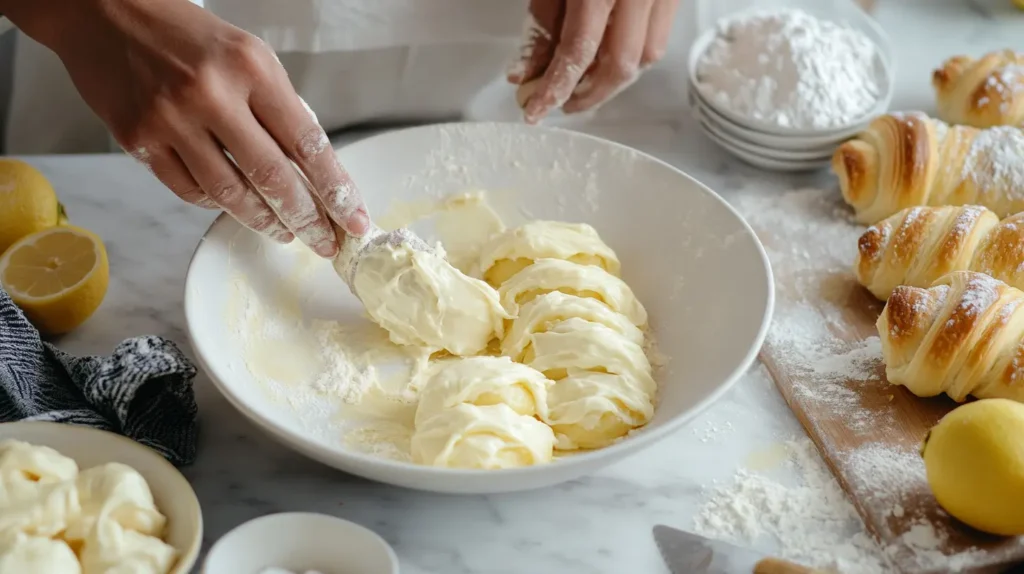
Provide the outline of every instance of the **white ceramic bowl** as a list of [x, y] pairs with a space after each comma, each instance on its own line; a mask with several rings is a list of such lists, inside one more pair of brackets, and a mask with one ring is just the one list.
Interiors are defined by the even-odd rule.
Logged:
[[841, 144], [861, 132], [857, 131], [841, 133], [838, 137], [834, 135], [810, 136], [797, 138], [763, 133], [750, 130], [730, 121], [713, 108], [704, 103], [696, 93], [696, 89], [692, 87], [689, 91], [689, 102], [692, 110], [706, 123], [711, 125], [719, 134], [726, 135], [764, 149], [805, 153], [831, 154]]
[[[510, 227], [537, 218], [591, 223], [623, 261], [623, 276], [646, 307], [662, 352], [672, 359], [660, 374], [657, 413], [649, 425], [614, 445], [533, 467], [494, 471], [444, 469], [389, 460], [356, 451], [342, 442], [333, 413], [323, 408], [296, 408], [272, 399], [250, 373], [225, 311], [234, 298], [233, 281], [240, 271], [259, 281], [261, 290], [282, 290], [284, 271], [292, 267], [299, 252], [249, 232], [228, 217], [220, 216], [200, 242], [189, 267], [185, 290], [185, 315], [196, 358], [218, 389], [243, 414], [285, 444], [310, 457], [359, 476], [411, 488], [450, 493], [498, 493], [541, 487], [579, 478], [667, 437], [722, 396], [755, 359], [770, 321], [774, 299], [773, 280], [767, 256], [752, 230], [724, 200], [690, 177], [660, 160], [618, 144], [575, 132], [516, 124], [464, 123], [411, 128], [366, 139], [340, 150], [338, 155], [364, 193], [371, 214], [382, 215], [393, 201], [421, 201], [470, 190], [492, 190], [495, 208]], [[300, 297], [305, 315], [344, 321], [364, 321], [362, 308], [326, 262], [320, 261], [302, 283]], [[413, 229], [429, 239], [435, 233], [431, 224], [414, 224]]]
[[771, 159], [782, 161], [803, 162], [828, 162], [833, 154], [834, 148], [828, 148], [812, 151], [799, 151], [780, 149], [754, 144], [732, 135], [718, 127], [703, 116], [699, 116], [698, 120], [704, 132], [712, 134], [718, 140], [723, 141], [729, 145], [751, 154], [758, 155]]
[[44, 422], [17, 422], [0, 424], [0, 440], [15, 439], [37, 445], [47, 446], [76, 461], [80, 470], [111, 462], [118, 462], [132, 467], [144, 477], [149, 485], [157, 507], [168, 519], [165, 541], [179, 551], [180, 556], [170, 574], [188, 574], [195, 563], [202, 543], [203, 524], [199, 502], [189, 483], [174, 466], [152, 449], [117, 434], [73, 425]]
[[717, 133], [707, 130], [702, 124], [702, 130], [707, 137], [734, 156], [744, 162], [762, 169], [779, 172], [804, 172], [817, 170], [825, 168], [829, 164], [829, 159], [811, 160], [798, 160], [780, 159], [748, 151], [735, 146], [723, 139]]
[[323, 574], [399, 574], [399, 562], [393, 550], [385, 540], [375, 533], [357, 524], [325, 514], [295, 512], [267, 515], [247, 522], [229, 531], [212, 546], [204, 562], [202, 574], [260, 574], [264, 569], [276, 567], [300, 574], [311, 570]]
[[872, 40], [878, 48], [879, 60], [879, 76], [882, 80], [883, 95], [872, 109], [847, 125], [823, 129], [807, 129], [782, 127], [768, 122], [750, 118], [717, 104], [702, 93], [699, 86], [697, 70], [699, 60], [716, 36], [717, 28], [712, 26], [701, 34], [692, 45], [688, 59], [690, 83], [697, 97], [708, 107], [712, 108], [733, 123], [752, 132], [782, 136], [799, 140], [807, 138], [832, 137], [846, 139], [861, 131], [873, 118], [884, 113], [888, 108], [893, 96], [895, 87], [895, 66], [890, 42], [887, 34], [877, 23], [854, 3], [848, 1], [822, 2], [818, 0], [770, 0], [766, 3], [759, 3], [758, 8], [780, 7], [799, 8], [821, 19], [846, 23], [862, 32]]

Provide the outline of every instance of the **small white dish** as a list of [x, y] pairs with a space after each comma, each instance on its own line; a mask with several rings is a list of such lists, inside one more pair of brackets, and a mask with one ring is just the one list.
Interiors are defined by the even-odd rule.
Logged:
[[0, 424], [0, 440], [15, 439], [35, 445], [47, 446], [74, 460], [82, 470], [106, 463], [117, 462], [130, 466], [142, 475], [148, 483], [158, 510], [167, 517], [167, 528], [164, 541], [179, 551], [179, 557], [169, 574], [186, 574], [190, 572], [197, 559], [202, 544], [203, 524], [200, 506], [194, 491], [182, 474], [156, 451], [123, 436], [86, 427], [48, 422], [15, 422]]
[[860, 133], [866, 126], [861, 126], [836, 135], [826, 135], [810, 137], [791, 137], [766, 134], [748, 129], [732, 122], [704, 102], [696, 92], [696, 88], [691, 86], [689, 93], [689, 101], [692, 111], [699, 115], [701, 119], [717, 129], [718, 133], [724, 133], [753, 145], [779, 150], [798, 152], [814, 152], [831, 154], [839, 145]]
[[809, 161], [826, 161], [830, 159], [833, 153], [833, 147], [815, 151], [794, 151], [762, 146], [745, 141], [719, 129], [705, 118], [701, 116], [698, 120], [704, 132], [710, 132], [730, 145], [752, 154], [759, 155], [769, 159], [773, 159], [781, 161], [794, 161], [798, 162]]
[[[698, 61], [717, 36], [717, 27], [713, 25], [699, 36], [691, 47], [688, 60], [690, 86], [704, 104], [736, 124], [753, 132], [799, 139], [825, 137], [848, 138], [860, 131], [875, 117], [885, 113], [891, 102], [895, 89], [895, 65], [889, 38], [885, 31], [868, 15], [854, 3], [849, 1], [823, 2], [819, 0], [790, 0], [783, 2], [768, 2], [778, 8], [784, 7], [800, 9], [820, 19], [838, 22], [844, 22], [863, 33], [874, 42], [878, 50], [878, 71], [882, 84], [883, 94], [873, 108], [847, 125], [823, 129], [811, 129], [789, 128], [750, 118], [719, 105], [702, 93], [697, 73]], [[770, 7], [759, 5], [759, 9]]]
[[[578, 132], [519, 124], [459, 123], [412, 127], [368, 138], [339, 150], [339, 158], [365, 193], [369, 211], [379, 217], [395, 204], [434, 202], [447, 195], [485, 189], [495, 210], [509, 227], [533, 218], [590, 223], [621, 259], [623, 277], [646, 308], [660, 350], [671, 359], [657, 374], [659, 392], [655, 415], [649, 425], [608, 447], [564, 457], [550, 464], [503, 470], [462, 470], [419, 465], [372, 455], [345, 442], [345, 414], [329, 400], [299, 404], [274, 398], [248, 368], [245, 344], [228, 312], [238, 300], [238, 276], [250, 277], [262, 294], [290, 290], [306, 318], [365, 324], [364, 309], [325, 260], [311, 261], [297, 287], [289, 280], [305, 260], [298, 246], [283, 246], [245, 229], [228, 216], [219, 217], [200, 241], [187, 272], [184, 300], [186, 323], [197, 361], [226, 399], [250, 420], [289, 447], [335, 468], [373, 480], [415, 489], [458, 494], [500, 493], [544, 487], [583, 477], [670, 436], [722, 396], [754, 361], [766, 334], [774, 304], [774, 284], [768, 258], [754, 232], [729, 204], [696, 180], [664, 162], [631, 148]], [[427, 240], [437, 238], [436, 228], [429, 219], [411, 226]]]
[[299, 574], [315, 571], [321, 574], [399, 574], [399, 561], [390, 545], [381, 537], [372, 531], [355, 523], [325, 514], [294, 512], [273, 514], [254, 519], [232, 529], [213, 545], [204, 561], [202, 574], [258, 574], [270, 568], [278, 568]]
[[829, 163], [829, 158], [824, 158], [820, 160], [790, 160], [778, 159], [747, 151], [733, 145], [724, 140], [716, 133], [708, 130], [701, 123], [701, 128], [704, 134], [715, 143], [740, 160], [755, 167], [776, 172], [800, 172], [815, 171], [826, 167]]

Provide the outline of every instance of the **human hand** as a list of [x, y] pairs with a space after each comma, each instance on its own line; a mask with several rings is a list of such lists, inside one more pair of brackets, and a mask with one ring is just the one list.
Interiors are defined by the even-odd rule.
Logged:
[[527, 123], [536, 123], [552, 110], [560, 107], [567, 113], [582, 112], [603, 103], [634, 82], [642, 71], [662, 57], [668, 42], [678, 0], [530, 0], [529, 11], [536, 24], [525, 39], [520, 61], [507, 76], [509, 82], [520, 85], [524, 115]]
[[[58, 53], [84, 100], [104, 121], [123, 148], [144, 164], [172, 191], [187, 202], [206, 208], [221, 208], [249, 228], [285, 243], [297, 237], [324, 258], [337, 255], [340, 241], [332, 221], [348, 233], [363, 235], [370, 223], [359, 192], [337, 160], [326, 134], [291, 86], [286, 73], [272, 51], [258, 39], [185, 0], [38, 0], [39, 5], [61, 4], [47, 24], [40, 23], [42, 15], [25, 14], [29, 30], [39, 31], [39, 40]], [[62, 9], [70, 24], [58, 27], [52, 21]], [[295, 171], [294, 161], [310, 185]]]

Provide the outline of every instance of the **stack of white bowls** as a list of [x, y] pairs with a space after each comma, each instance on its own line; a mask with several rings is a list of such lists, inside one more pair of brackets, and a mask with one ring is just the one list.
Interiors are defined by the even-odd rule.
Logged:
[[702, 55], [715, 39], [717, 30], [713, 26], [700, 35], [691, 49], [689, 57], [689, 97], [691, 108], [703, 132], [714, 142], [742, 161], [766, 170], [792, 172], [817, 170], [827, 166], [836, 148], [865, 129], [872, 120], [887, 111], [894, 92], [894, 67], [888, 37], [875, 21], [858, 9], [841, 14], [841, 19], [823, 9], [817, 10], [807, 10], [818, 18], [843, 22], [865, 33], [878, 47], [880, 62], [883, 94], [874, 107], [862, 116], [846, 125], [823, 129], [804, 129], [779, 126], [765, 121], [747, 117], [721, 105], [702, 94], [698, 86], [697, 67]]

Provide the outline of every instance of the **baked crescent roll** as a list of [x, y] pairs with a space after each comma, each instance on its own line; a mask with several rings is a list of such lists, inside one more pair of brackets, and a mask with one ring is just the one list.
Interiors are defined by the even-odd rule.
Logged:
[[909, 207], [871, 227], [860, 237], [854, 271], [859, 282], [881, 300], [885, 300], [898, 285], [927, 287], [940, 277], [951, 271], [970, 270], [983, 273], [1024, 290], [1024, 213], [1017, 214], [1000, 221], [992, 211], [980, 206]]
[[967, 56], [954, 56], [933, 72], [932, 84], [935, 91], [938, 114], [941, 119], [952, 124], [962, 124], [982, 128], [1005, 125], [1024, 126], [1024, 54], [1007, 49], [988, 53], [978, 59]]
[[969, 395], [979, 398], [1006, 398], [1024, 402], [1024, 292], [981, 273], [969, 271], [955, 271], [942, 277], [929, 288], [901, 286], [894, 289], [876, 324], [880, 339], [887, 377], [890, 383], [904, 386], [918, 397], [930, 397], [945, 393], [959, 403]]
[[833, 155], [832, 167], [838, 178], [844, 200], [854, 208], [856, 220], [865, 224], [873, 224], [908, 207], [976, 204], [988, 207], [1001, 218], [1024, 210], [1024, 130], [1005, 126], [982, 129], [965, 126], [950, 126], [919, 112], [887, 114], [876, 118], [865, 131], [840, 146]]

